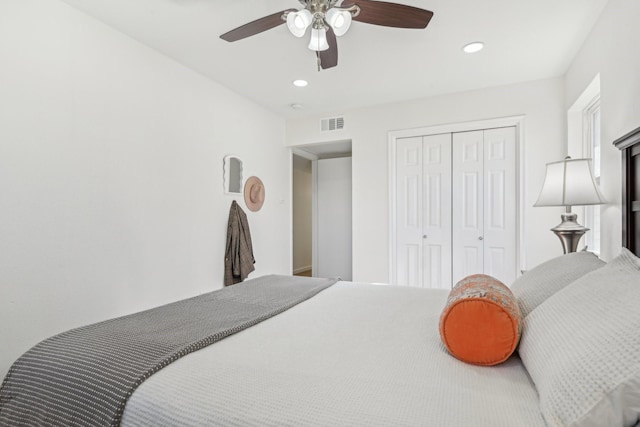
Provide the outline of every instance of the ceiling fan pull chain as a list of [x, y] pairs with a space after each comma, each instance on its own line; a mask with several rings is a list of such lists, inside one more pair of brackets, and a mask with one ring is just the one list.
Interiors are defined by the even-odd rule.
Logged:
[[318, 72], [322, 71], [321, 70], [321, 64], [322, 66], [320, 54], [317, 50], [316, 52], [317, 60], [317, 64]]

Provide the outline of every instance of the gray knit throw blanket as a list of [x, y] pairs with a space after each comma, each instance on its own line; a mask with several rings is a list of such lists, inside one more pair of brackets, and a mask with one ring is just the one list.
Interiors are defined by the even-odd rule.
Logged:
[[320, 279], [272, 275], [251, 280], [223, 289], [149, 310], [68, 331], [41, 342], [18, 359], [10, 369], [0, 389], [0, 426], [36, 425], [53, 426], [119, 426], [127, 400], [142, 382], [153, 374], [177, 359], [278, 314], [308, 299], [335, 283], [338, 279]]

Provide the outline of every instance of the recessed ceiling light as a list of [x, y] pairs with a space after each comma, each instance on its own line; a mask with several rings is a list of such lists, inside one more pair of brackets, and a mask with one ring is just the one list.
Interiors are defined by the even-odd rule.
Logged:
[[481, 42], [473, 42], [463, 46], [462, 50], [466, 53], [474, 53], [479, 51], [483, 49], [485, 43]]
[[294, 103], [289, 106], [293, 109], [294, 109], [298, 110], [303, 108], [303, 105], [302, 104]]
[[305, 80], [294, 80], [293, 83], [295, 86], [300, 87], [304, 87], [308, 85], [308, 82]]

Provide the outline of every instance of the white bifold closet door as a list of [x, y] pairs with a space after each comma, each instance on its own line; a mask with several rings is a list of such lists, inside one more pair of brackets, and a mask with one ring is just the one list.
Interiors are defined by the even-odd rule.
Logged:
[[396, 148], [396, 245], [395, 284], [429, 288], [448, 288], [467, 275], [480, 273], [489, 274], [509, 284], [516, 278], [516, 160], [515, 127], [397, 139]]
[[435, 288], [441, 287], [450, 288], [451, 278], [451, 133], [445, 134], [400, 139], [397, 143], [396, 163], [396, 198], [397, 202], [396, 225], [396, 283], [407, 286]]
[[453, 262], [452, 284], [471, 274], [482, 273], [493, 276], [510, 285], [516, 277], [516, 171], [515, 128], [510, 127], [453, 134], [453, 187], [456, 193], [452, 206], [452, 232]]

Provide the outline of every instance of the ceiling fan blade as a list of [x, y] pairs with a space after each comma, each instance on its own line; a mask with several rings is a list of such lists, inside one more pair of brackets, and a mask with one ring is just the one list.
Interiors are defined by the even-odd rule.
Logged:
[[355, 4], [360, 7], [360, 12], [358, 16], [354, 16], [353, 20], [370, 24], [390, 27], [420, 29], [425, 28], [433, 16], [433, 12], [415, 7], [400, 4], [380, 1], [366, 0], [347, 0], [340, 6], [344, 8]]
[[338, 50], [336, 37], [334, 32], [329, 26], [326, 32], [327, 41], [329, 45], [329, 49], [319, 52], [320, 64], [322, 69], [326, 69], [331, 68], [337, 66], [338, 62]]
[[285, 22], [282, 18], [283, 14], [288, 11], [296, 11], [296, 9], [288, 9], [256, 20], [241, 26], [221, 35], [220, 38], [229, 42], [232, 42], [246, 38], [265, 31], [285, 23]]

